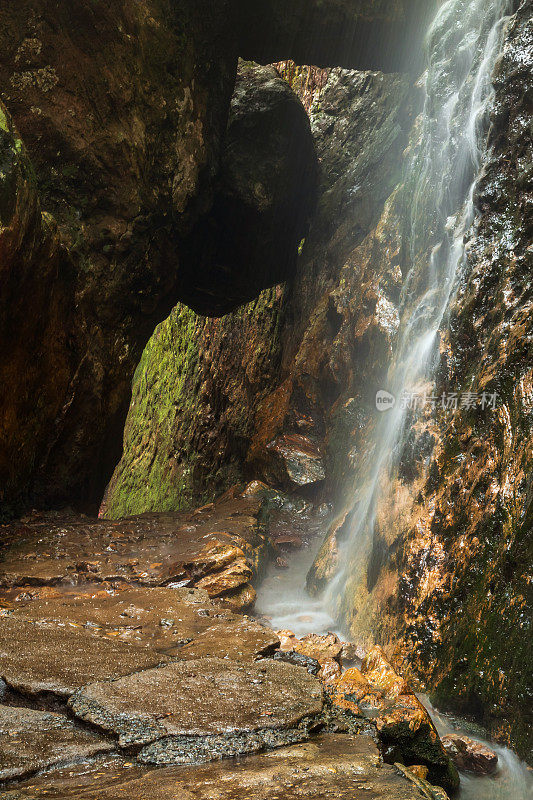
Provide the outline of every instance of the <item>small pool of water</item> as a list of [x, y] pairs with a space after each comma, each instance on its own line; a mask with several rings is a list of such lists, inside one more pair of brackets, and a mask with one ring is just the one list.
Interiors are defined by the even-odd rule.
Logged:
[[336, 624], [325, 608], [321, 600], [312, 598], [306, 590], [306, 577], [322, 543], [321, 536], [315, 536], [310, 541], [304, 542], [303, 547], [287, 557], [289, 567], [281, 570], [275, 563], [271, 564], [264, 579], [259, 587], [255, 607], [255, 614], [264, 618], [274, 630], [291, 630], [299, 637], [312, 633], [325, 633], [330, 630], [337, 633]]

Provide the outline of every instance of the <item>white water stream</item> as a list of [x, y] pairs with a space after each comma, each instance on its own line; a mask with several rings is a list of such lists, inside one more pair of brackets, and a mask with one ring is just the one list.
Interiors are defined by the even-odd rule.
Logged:
[[[465, 257], [464, 240], [476, 217], [473, 199], [476, 180], [482, 166], [487, 127], [487, 116], [492, 100], [491, 74], [501, 45], [510, 0], [448, 0], [442, 3], [427, 37], [427, 70], [425, 76], [425, 101], [419, 138], [405, 178], [410, 194], [409, 243], [411, 266], [402, 292], [400, 333], [385, 388], [398, 399], [430, 382], [438, 354], [439, 331], [446, 323], [446, 313], [457, 285], [457, 277]], [[319, 539], [293, 558], [287, 571], [272, 568], [260, 588], [256, 608], [259, 613], [268, 616], [273, 629], [290, 629], [299, 636], [337, 629], [345, 596], [350, 597], [350, 586], [356, 585], [367, 562], [373, 534], [376, 510], [382, 487], [397, 466], [406, 427], [407, 409], [398, 401], [393, 409], [378, 415], [373, 445], [359, 471], [358, 490], [353, 507], [358, 508], [338, 562], [342, 565], [321, 599], [311, 598], [305, 590], [306, 576], [320, 545]], [[510, 750], [490, 744], [499, 754], [499, 770], [495, 776], [482, 778], [462, 776], [460, 800], [529, 800], [533, 795], [532, 772]], [[468, 724], [437, 713], [425, 700], [441, 735], [455, 730], [472, 736]], [[419, 259], [427, 252], [425, 275]]]
[[342, 546], [339, 562], [342, 566], [328, 588], [323, 601], [334, 617], [340, 614], [345, 597], [350, 598], [366, 567], [373, 538], [376, 513], [383, 486], [387, 485], [396, 468], [402, 451], [409, 408], [401, 399], [422, 391], [431, 379], [438, 355], [439, 331], [446, 323], [446, 313], [457, 284], [457, 278], [465, 256], [464, 240], [475, 219], [473, 199], [476, 180], [482, 164], [487, 130], [487, 115], [493, 96], [491, 78], [495, 62], [501, 47], [509, 0], [448, 0], [441, 5], [427, 37], [427, 69], [425, 75], [425, 101], [421, 121], [420, 136], [406, 173], [406, 195], [409, 199], [410, 217], [406, 222], [411, 265], [402, 291], [400, 331], [388, 374], [387, 386], [381, 387], [396, 397], [396, 404], [391, 410], [379, 413], [372, 445], [358, 472], [355, 513], [347, 540]]

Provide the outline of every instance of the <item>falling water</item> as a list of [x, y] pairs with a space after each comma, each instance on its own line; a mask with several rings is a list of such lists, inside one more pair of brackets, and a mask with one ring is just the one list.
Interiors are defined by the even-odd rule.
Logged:
[[428, 66], [425, 75], [425, 103], [420, 122], [419, 138], [409, 165], [405, 185], [410, 210], [407, 229], [410, 264], [401, 299], [401, 321], [397, 344], [384, 389], [394, 395], [397, 401], [392, 409], [379, 415], [372, 446], [359, 473], [354, 518], [339, 561], [343, 566], [330, 583], [323, 601], [334, 617], [347, 610], [364, 571], [372, 541], [378, 503], [397, 465], [401, 454], [408, 410], [400, 400], [427, 384], [437, 363], [440, 330], [446, 322], [446, 315], [465, 255], [464, 239], [475, 218], [473, 198], [476, 179], [481, 167], [492, 95], [491, 75], [502, 42], [505, 19], [510, 6], [509, 0], [449, 0], [441, 5], [427, 37]]
[[[449, 0], [441, 5], [427, 37], [428, 66], [425, 75], [425, 101], [417, 143], [409, 164], [405, 183], [410, 211], [407, 221], [410, 262], [401, 300], [401, 323], [395, 353], [388, 374], [387, 390], [397, 398], [428, 386], [439, 356], [439, 332], [446, 324], [446, 316], [465, 257], [464, 239], [475, 219], [474, 194], [476, 179], [481, 169], [492, 93], [491, 76], [502, 41], [506, 15], [512, 6], [511, 0]], [[399, 401], [392, 409], [379, 415], [372, 448], [360, 470], [350, 534], [338, 559], [342, 566], [321, 599], [311, 598], [304, 590], [304, 576], [315, 554], [316, 545], [303, 557], [299, 552], [290, 569], [280, 575], [273, 567], [259, 591], [257, 608], [270, 619], [274, 628], [291, 628], [297, 635], [332, 630], [353, 601], [354, 591], [364, 572], [373, 536], [378, 502], [387, 489], [402, 452], [408, 411]], [[510, 750], [491, 744], [499, 756], [499, 771], [490, 778], [461, 775], [461, 800], [525, 800], [531, 796], [533, 778], [525, 765]], [[439, 713], [423, 698], [441, 734], [452, 732], [473, 736], [468, 724]]]

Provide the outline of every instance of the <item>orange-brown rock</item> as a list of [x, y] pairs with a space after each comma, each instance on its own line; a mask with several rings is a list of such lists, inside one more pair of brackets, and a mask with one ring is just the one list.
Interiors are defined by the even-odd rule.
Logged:
[[244, 558], [237, 558], [231, 565], [221, 571], [210, 574], [196, 582], [197, 586], [206, 590], [211, 598], [229, 594], [233, 592], [249, 582], [253, 577], [253, 572], [247, 562]]
[[386, 659], [382, 649], [379, 647], [374, 647], [367, 655], [364, 659], [361, 666], [361, 672], [371, 684], [378, 687], [385, 697], [390, 698], [394, 698], [402, 694], [411, 693], [406, 681], [397, 673]]
[[498, 767], [498, 755], [488, 747], [467, 737], [453, 734], [447, 734], [442, 740], [445, 748], [459, 770], [471, 772], [482, 775], [488, 775], [494, 773]]
[[339, 662], [332, 659], [326, 659], [321, 662], [321, 667], [317, 675], [317, 677], [326, 685], [334, 684], [341, 675], [342, 670]]
[[343, 644], [334, 633], [329, 633], [325, 635], [309, 634], [299, 639], [294, 648], [297, 652], [315, 659], [322, 664], [330, 660], [339, 660]]
[[395, 671], [386, 659], [381, 648], [376, 647], [365, 658], [360, 671], [355, 668], [347, 670], [328, 690], [334, 707], [350, 715], [366, 718], [375, 725], [386, 760], [398, 761], [399, 754], [405, 764], [423, 765], [427, 767], [430, 781], [450, 791], [456, 791], [459, 781], [457, 772], [449, 757], [427, 712], [405, 681]]
[[426, 779], [429, 771], [427, 767], [422, 765], [410, 765], [408, 769], [416, 777], [422, 780]]
[[281, 630], [276, 632], [280, 640], [280, 650], [285, 651], [290, 651], [294, 650], [298, 640], [294, 633], [289, 630]]

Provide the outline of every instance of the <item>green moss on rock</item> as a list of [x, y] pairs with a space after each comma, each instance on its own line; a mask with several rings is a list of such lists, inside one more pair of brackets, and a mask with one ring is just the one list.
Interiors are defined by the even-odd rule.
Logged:
[[183, 305], [178, 305], [166, 321], [159, 325], [144, 352], [134, 377], [131, 403], [124, 435], [124, 452], [107, 490], [101, 513], [114, 518], [151, 511], [177, 510], [210, 500], [243, 478], [242, 465], [251, 433], [255, 405], [265, 393], [279, 367], [284, 291], [278, 287], [264, 291], [258, 299], [221, 319], [202, 318]]

